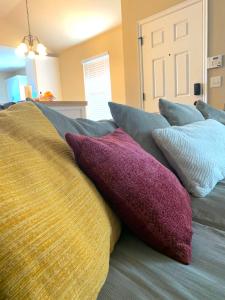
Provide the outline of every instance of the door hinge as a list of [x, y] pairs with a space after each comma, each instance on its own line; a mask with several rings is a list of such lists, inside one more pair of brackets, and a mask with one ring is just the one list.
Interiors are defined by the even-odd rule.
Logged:
[[143, 100], [144, 102], [146, 100], [146, 96], [144, 92], [142, 96]]
[[142, 36], [137, 39], [140, 41], [140, 45], [143, 46], [144, 42], [144, 38]]

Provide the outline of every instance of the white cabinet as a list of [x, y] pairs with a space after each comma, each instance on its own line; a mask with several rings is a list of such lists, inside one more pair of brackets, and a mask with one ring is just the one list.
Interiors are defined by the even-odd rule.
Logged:
[[23, 100], [25, 100], [25, 90], [24, 88], [27, 84], [27, 77], [23, 75], [17, 75], [6, 79], [7, 92], [8, 96], [8, 101], [17, 102]]
[[42, 101], [41, 103], [45, 104], [46, 105], [50, 108], [68, 117], [73, 119], [78, 118], [86, 118], [86, 110], [87, 102], [85, 101]]
[[56, 57], [51, 57], [47, 56], [45, 57], [38, 57], [32, 60], [27, 58], [26, 65], [26, 72], [28, 80], [28, 84], [32, 86], [32, 97], [35, 98], [39, 97], [40, 93], [43, 93], [47, 91], [51, 91], [56, 98], [56, 100], [62, 100], [62, 99], [60, 76], [58, 58]]

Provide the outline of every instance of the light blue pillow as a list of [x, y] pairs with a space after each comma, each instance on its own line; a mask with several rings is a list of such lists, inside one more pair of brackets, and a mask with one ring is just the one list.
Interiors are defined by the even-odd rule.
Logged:
[[160, 129], [155, 129], [152, 133], [154, 140], [167, 158], [169, 162], [177, 173], [187, 190], [196, 197], [204, 197], [213, 189], [217, 182], [225, 178], [225, 126], [214, 120], [208, 119], [208, 120], [196, 122], [188, 125], [171, 127]]

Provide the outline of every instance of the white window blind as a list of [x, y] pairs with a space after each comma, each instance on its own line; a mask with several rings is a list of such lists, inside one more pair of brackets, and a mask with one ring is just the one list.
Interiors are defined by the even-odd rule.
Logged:
[[112, 118], [108, 105], [108, 102], [112, 101], [111, 90], [110, 68], [109, 59], [109, 54], [105, 54], [95, 58], [87, 60], [83, 62], [84, 79], [85, 89], [85, 96], [88, 103], [87, 108], [87, 118], [94, 120], [99, 120]]

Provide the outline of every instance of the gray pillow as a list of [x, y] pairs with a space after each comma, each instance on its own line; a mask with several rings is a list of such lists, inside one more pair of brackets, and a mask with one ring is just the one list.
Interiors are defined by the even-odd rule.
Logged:
[[1, 105], [0, 106], [0, 110], [3, 110], [8, 108], [12, 105], [17, 104], [14, 102], [9, 102], [5, 103]]
[[200, 111], [205, 118], [206, 119], [212, 119], [216, 120], [221, 123], [225, 125], [225, 112], [221, 110], [217, 109], [216, 109], [202, 101], [198, 100], [196, 104], [196, 108]]
[[170, 124], [171, 125], [180, 126], [199, 121], [203, 121], [205, 119], [204, 118], [201, 113], [197, 110], [195, 106], [182, 104], [178, 103], [174, 103], [163, 99], [159, 99], [159, 109], [161, 114], [167, 119]]
[[204, 121], [197, 122], [183, 126], [178, 126], [162, 129], [157, 129], [153, 131], [152, 135], [158, 145], [163, 152], [185, 186], [190, 193], [197, 197], [204, 197], [213, 189], [217, 182], [225, 178], [225, 126], [214, 120], [209, 119]]
[[152, 131], [157, 128], [163, 128], [170, 127], [170, 125], [164, 117], [159, 114], [155, 113], [148, 113], [141, 110], [137, 109], [124, 105], [109, 102], [109, 106], [113, 117], [117, 125], [125, 131], [138, 143], [148, 152], [150, 153], [158, 160], [167, 167], [170, 167], [166, 159], [160, 150], [155, 143], [151, 135]]
[[86, 119], [79, 118], [77, 119], [71, 119], [65, 116], [46, 106], [46, 105], [39, 102], [32, 102], [36, 105], [55, 127], [62, 138], [65, 139], [65, 133], [70, 132], [77, 134], [89, 136], [102, 136], [112, 132], [117, 128], [116, 124], [112, 121], [108, 120], [104, 121], [94, 121]]

